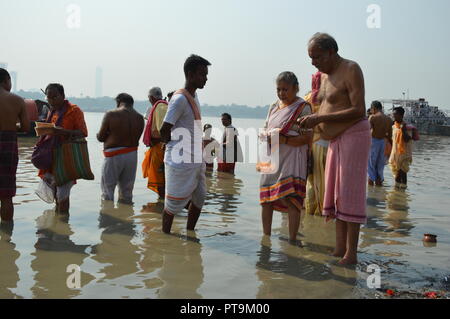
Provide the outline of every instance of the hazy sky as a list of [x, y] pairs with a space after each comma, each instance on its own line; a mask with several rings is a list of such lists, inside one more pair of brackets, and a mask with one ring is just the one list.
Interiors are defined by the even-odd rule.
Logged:
[[[114, 96], [121, 92], [128, 92], [138, 99], [145, 99], [149, 88], [158, 85], [166, 92], [181, 87], [184, 82], [182, 66], [187, 56], [192, 53], [201, 55], [212, 63], [209, 80], [205, 89], [199, 93], [201, 102], [212, 105], [229, 104], [266, 105], [276, 100], [274, 79], [282, 71], [294, 71], [299, 78], [302, 94], [310, 90], [311, 76], [315, 71], [307, 54], [307, 40], [317, 31], [328, 32], [336, 38], [342, 56], [357, 61], [363, 69], [366, 82], [366, 102], [379, 98], [399, 98], [409, 89], [411, 98], [425, 97], [434, 105], [450, 109], [448, 82], [450, 67], [449, 56], [450, 0], [347, 0], [343, 1], [261, 0], [133, 0], [126, 1], [82, 0], [65, 1], [52, 0], [0, 0], [0, 37], [1, 41], [0, 62], [7, 62], [9, 71], [18, 71], [18, 89], [44, 88], [48, 82], [61, 82], [65, 87], [68, 95], [95, 95], [95, 72], [97, 65], [103, 68], [103, 95]], [[368, 7], [376, 3], [381, 10], [381, 29], [367, 27]], [[68, 28], [68, 22], [77, 21], [66, 11], [71, 3], [80, 7], [80, 28]]]

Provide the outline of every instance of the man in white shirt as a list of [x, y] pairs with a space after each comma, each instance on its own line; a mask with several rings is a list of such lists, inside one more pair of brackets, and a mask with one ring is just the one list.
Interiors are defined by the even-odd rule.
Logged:
[[218, 172], [224, 172], [234, 174], [236, 162], [242, 162], [242, 152], [240, 144], [238, 138], [238, 132], [232, 124], [232, 118], [230, 114], [224, 113], [222, 116], [221, 120], [225, 130], [221, 141], [222, 145], [218, 167]]
[[166, 144], [165, 158], [166, 196], [162, 229], [164, 233], [170, 233], [174, 217], [189, 204], [189, 211], [187, 225], [187, 230], [194, 230], [204, 204], [206, 193], [206, 180], [205, 175], [206, 167], [203, 159], [202, 144], [202, 131], [201, 118], [198, 98], [196, 94], [196, 89], [203, 89], [207, 81], [208, 68], [211, 64], [201, 56], [191, 55], [184, 64], [184, 71], [186, 80], [184, 89], [175, 92], [170, 102], [164, 122], [160, 132], [162, 142]]

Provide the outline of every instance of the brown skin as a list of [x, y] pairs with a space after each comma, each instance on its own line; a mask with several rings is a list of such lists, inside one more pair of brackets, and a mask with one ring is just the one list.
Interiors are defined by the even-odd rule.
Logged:
[[[364, 77], [362, 71], [357, 63], [340, 57], [334, 50], [324, 50], [313, 41], [308, 48], [308, 52], [314, 66], [323, 73], [321, 89], [319, 94], [322, 101], [318, 113], [306, 117], [301, 120], [300, 125], [306, 128], [312, 128], [319, 124], [322, 138], [328, 140], [333, 140], [339, 136], [356, 123], [365, 118], [366, 114]], [[333, 255], [342, 258], [338, 263], [344, 265], [357, 263], [357, 252], [360, 224], [345, 222], [338, 220], [336, 223], [336, 247]]]
[[[294, 86], [283, 81], [279, 81], [277, 84], [277, 94], [280, 101], [279, 108], [282, 109], [294, 103], [299, 100], [298, 94], [299, 90], [298, 84]], [[297, 236], [299, 225], [300, 225], [301, 211], [287, 199], [283, 199], [283, 204], [288, 207], [289, 231], [289, 239], [290, 243], [297, 244]], [[307, 134], [293, 137], [288, 137], [280, 134], [279, 144], [286, 144], [291, 146], [298, 147], [309, 143], [312, 137], [312, 132], [305, 133]], [[265, 235], [270, 236], [271, 234], [271, 230], [273, 214], [273, 204], [269, 203], [262, 205], [262, 216], [263, 230]]]
[[402, 123], [404, 124], [402, 128], [403, 136], [403, 138], [406, 143], [410, 141], [413, 138], [408, 134], [405, 123], [403, 123], [403, 117], [405, 117], [398, 112], [396, 111], [393, 112], [394, 120], [396, 122], [402, 124]]
[[[378, 139], [382, 139], [387, 138], [392, 145], [392, 119], [384, 114], [382, 111], [372, 106], [370, 110], [371, 116], [370, 115], [369, 120], [371, 127], [371, 131], [372, 137]], [[383, 182], [380, 178], [375, 181], [376, 186], [382, 186]], [[369, 186], [373, 186], [375, 182], [369, 179], [368, 182]]]
[[372, 138], [381, 139], [387, 138], [391, 143], [392, 139], [392, 120], [381, 111], [373, 107], [371, 109], [371, 115], [369, 119], [371, 127]]
[[328, 140], [332, 140], [336, 138], [349, 128], [366, 116], [364, 79], [361, 69], [357, 63], [340, 57], [336, 52], [323, 50], [313, 42], [308, 48], [308, 52], [314, 66], [323, 73], [320, 94], [322, 102], [318, 113], [307, 116], [301, 120], [300, 125], [306, 128], [312, 128], [318, 125], [320, 126], [322, 138]]
[[[203, 89], [207, 82], [208, 68], [205, 66], [200, 66], [195, 72], [191, 72], [187, 75], [185, 85], [185, 89], [194, 97], [197, 89]], [[162, 143], [169, 143], [171, 136], [171, 130], [174, 125], [164, 122], [162, 127], [160, 131]]]
[[[184, 88], [194, 97], [197, 89], [202, 89], [206, 86], [208, 71], [208, 66], [199, 66], [195, 72], [189, 72], [186, 77], [185, 87]], [[187, 230], [194, 230], [199, 217], [201, 213], [201, 210], [191, 203], [189, 209], [187, 225]], [[162, 142], [165, 144], [169, 142], [171, 138], [171, 130], [174, 125], [164, 122], [162, 127], [160, 131], [161, 137]], [[164, 211], [163, 216], [163, 222], [162, 229], [165, 234], [170, 234], [174, 216]]]
[[223, 125], [223, 126], [227, 127], [232, 124], [232, 122], [227, 116], [223, 116], [221, 117], [221, 121]]
[[134, 110], [132, 106], [128, 107], [124, 104], [118, 104], [116, 109], [108, 111], [105, 115], [99, 132], [97, 136], [98, 141], [104, 143], [104, 149], [120, 147], [135, 147], [139, 146], [139, 141], [144, 129], [145, 122], [143, 116]]
[[[11, 80], [9, 79], [0, 84], [0, 108], [1, 112], [0, 123], [0, 131], [15, 131], [28, 132], [30, 129], [30, 125], [28, 117], [24, 100], [20, 97], [10, 92], [11, 88]], [[17, 123], [20, 123], [20, 127], [17, 126]]]
[[[0, 131], [11, 131], [15, 132], [17, 131], [28, 132], [30, 129], [30, 125], [24, 100], [20, 97], [14, 94], [10, 93], [11, 89], [11, 79], [7, 79], [2, 83], [0, 83], [0, 110], [1, 114], [0, 121]], [[14, 214], [14, 208], [12, 198], [0, 198], [1, 206], [0, 212], [1, 220], [4, 222], [12, 222]], [[20, 126], [16, 125], [19, 121]]]
[[[54, 88], [50, 88], [46, 93], [48, 103], [49, 103], [51, 110], [53, 110], [57, 111], [62, 110], [64, 106], [65, 96], [66, 95], [61, 94], [58, 90]], [[80, 137], [85, 137], [83, 132], [82, 132], [78, 130], [68, 130], [61, 127], [56, 127], [52, 129], [51, 135], [55, 135], [69, 137], [67, 136]]]

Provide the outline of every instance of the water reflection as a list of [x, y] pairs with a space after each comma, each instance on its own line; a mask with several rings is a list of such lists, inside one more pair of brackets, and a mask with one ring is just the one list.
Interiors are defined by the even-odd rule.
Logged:
[[236, 212], [238, 205], [243, 203], [239, 199], [243, 185], [243, 181], [240, 179], [234, 177], [233, 175], [221, 172], [215, 172], [214, 175], [207, 178], [207, 187], [208, 191], [206, 197], [206, 201], [209, 205], [213, 205], [218, 206], [219, 212], [224, 213], [231, 213]]
[[367, 200], [368, 206], [368, 222], [361, 231], [361, 241], [360, 248], [366, 248], [375, 244], [394, 245], [405, 245], [406, 243], [397, 239], [409, 237], [415, 226], [409, 219], [409, 204], [411, 200], [408, 190], [398, 190], [394, 188], [390, 189], [383, 187], [369, 188], [369, 196]]
[[162, 213], [164, 209], [164, 201], [156, 201], [158, 202], [154, 202], [148, 203], [149, 204], [143, 206], [141, 212], [144, 213], [162, 214]]
[[[142, 214], [135, 215], [131, 206], [103, 205], [98, 216], [92, 216], [91, 208], [98, 203], [99, 184], [80, 181], [79, 195], [73, 198], [74, 207], [80, 208], [76, 217], [77, 226], [49, 211], [38, 219], [38, 240], [34, 238], [36, 230], [34, 211], [42, 212], [45, 204], [36, 199], [34, 191], [38, 179], [36, 170], [30, 160], [35, 139], [19, 138], [20, 157], [17, 180], [19, 190], [16, 199], [16, 227], [12, 238], [12, 227], [1, 227], [0, 232], [0, 298], [14, 298], [22, 296], [41, 298], [99, 297], [208, 298], [214, 297], [235, 298], [242, 292], [247, 298], [327, 298], [350, 297], [355, 276], [354, 271], [335, 267], [327, 255], [335, 246], [335, 224], [314, 216], [304, 216], [300, 233], [304, 248], [294, 247], [278, 238], [287, 234], [287, 216], [283, 215], [274, 222], [274, 235], [271, 242], [261, 242], [261, 224], [257, 193], [259, 178], [251, 165], [238, 171], [237, 178], [229, 174], [214, 172], [207, 177], [208, 190], [205, 208], [198, 225], [199, 240], [195, 233], [185, 232], [185, 212], [174, 223], [178, 233], [170, 237], [161, 232], [161, 214], [164, 202], [147, 203], [149, 196], [147, 191], [138, 194], [135, 200]], [[430, 282], [429, 278], [438, 278], [443, 274], [448, 275], [448, 214], [450, 182], [447, 174], [450, 139], [421, 136], [422, 140], [416, 143], [408, 188], [405, 193], [387, 188], [370, 188], [368, 194], [368, 224], [361, 229], [360, 264], [364, 267], [356, 285], [365, 290], [366, 266], [376, 263], [382, 268], [383, 282], [399, 282], [420, 288]], [[66, 282], [69, 275], [66, 271], [68, 264], [79, 264], [83, 272], [81, 292], [67, 289]], [[92, 169], [99, 172], [103, 161], [101, 147], [94, 138], [88, 138]], [[440, 237], [436, 248], [423, 247], [421, 237], [424, 232], [434, 232]], [[103, 115], [90, 113], [86, 115], [90, 131], [96, 131]], [[80, 241], [92, 237], [97, 245], [93, 248]], [[392, 184], [392, 176], [387, 168], [386, 184]], [[146, 182], [137, 182], [137, 189], [146, 190]]]
[[[70, 238], [73, 232], [69, 223], [68, 224], [69, 217], [56, 214], [53, 210], [46, 210], [43, 215], [37, 218], [36, 222], [38, 239], [35, 245], [36, 250], [32, 255], [36, 257], [31, 263], [31, 267], [35, 273], [34, 277], [35, 283], [31, 289], [34, 298], [73, 298], [80, 294], [80, 290], [68, 288], [67, 283], [68, 276], [67, 269], [68, 265], [77, 265], [81, 267], [84, 261], [89, 255], [85, 252], [90, 245], [79, 245], [73, 242]], [[82, 273], [81, 276], [82, 280], [81, 283], [82, 287], [94, 279], [90, 274]]]
[[1, 254], [0, 259], [0, 278], [2, 278], [0, 286], [0, 299], [13, 298], [17, 297], [17, 295], [11, 291], [16, 288], [19, 280], [19, 276], [18, 273], [19, 269], [16, 263], [17, 259], [20, 257], [20, 253], [15, 249], [16, 245], [11, 241], [14, 225], [13, 223], [0, 223], [0, 250]]
[[126, 275], [135, 273], [139, 270], [137, 265], [140, 257], [139, 252], [139, 247], [132, 241], [136, 234], [135, 225], [132, 218], [134, 215], [134, 210], [132, 206], [118, 203], [116, 208], [114, 202], [110, 201], [102, 201], [99, 219], [99, 227], [102, 231], [100, 238], [101, 242], [93, 247], [92, 252], [95, 255], [91, 258], [106, 266], [99, 270], [105, 276], [97, 282], [119, 278]]
[[204, 279], [204, 273], [201, 254], [202, 247], [194, 232], [189, 232], [188, 240], [181, 238], [173, 238], [176, 236], [166, 236], [161, 251], [163, 259], [163, 265], [160, 270], [158, 276], [164, 284], [157, 292], [159, 298], [167, 299], [171, 298], [192, 299], [199, 299], [203, 297], [198, 291]]
[[344, 272], [345, 276], [335, 273], [328, 264], [321, 262], [316, 262], [307, 258], [303, 258], [302, 255], [307, 254], [307, 250], [300, 250], [286, 242], [280, 242], [280, 251], [273, 250], [270, 238], [264, 237], [261, 242], [261, 247], [258, 253], [259, 260], [256, 264], [257, 270], [257, 275], [261, 284], [256, 298], [322, 298], [329, 293], [327, 290], [316, 289], [324, 284], [321, 282], [327, 282], [327, 286], [336, 285], [333, 289], [335, 294], [339, 289], [343, 289], [341, 296], [349, 293], [356, 284], [356, 272], [353, 270], [339, 269]]
[[388, 212], [384, 218], [384, 220], [390, 225], [386, 230], [390, 230], [401, 237], [409, 236], [414, 227], [408, 216], [409, 212], [410, 194], [406, 191], [390, 190], [387, 194], [386, 199]]

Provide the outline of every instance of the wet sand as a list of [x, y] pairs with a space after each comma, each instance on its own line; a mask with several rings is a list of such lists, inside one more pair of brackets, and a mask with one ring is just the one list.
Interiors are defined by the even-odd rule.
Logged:
[[[263, 236], [258, 199], [259, 176], [251, 164], [238, 164], [235, 177], [214, 172], [208, 179], [208, 193], [205, 207], [195, 232], [186, 232], [186, 213], [175, 219], [172, 236], [161, 233], [161, 215], [163, 204], [157, 201], [157, 196], [147, 189], [139, 166], [134, 195], [135, 206], [118, 205], [100, 200], [100, 176], [102, 160], [102, 145], [94, 140], [103, 114], [86, 113], [90, 136], [88, 140], [92, 168], [96, 177], [95, 181], [79, 181], [72, 191], [70, 219], [56, 216], [51, 205], [41, 202], [33, 192], [38, 182], [37, 173], [30, 161], [34, 139], [20, 139], [20, 162], [18, 172], [18, 195], [15, 199], [15, 227], [2, 226], [0, 230], [0, 298], [246, 298], [386, 298], [383, 292], [367, 288], [367, 267], [373, 263], [381, 268], [381, 288], [403, 292], [396, 297], [419, 297], [425, 291], [442, 291], [448, 295], [448, 287], [444, 278], [450, 275], [450, 220], [448, 208], [450, 204], [450, 179], [448, 159], [450, 154], [450, 138], [422, 136], [422, 140], [415, 145], [414, 160], [409, 177], [409, 188], [405, 191], [395, 191], [389, 167], [385, 170], [386, 186], [382, 188], [370, 188], [368, 192], [368, 224], [362, 228], [359, 250], [360, 263], [354, 269], [335, 266], [336, 259], [328, 256], [334, 245], [334, 223], [326, 223], [321, 217], [307, 216], [303, 218], [299, 237], [304, 244], [303, 248], [293, 246], [284, 240], [288, 235], [286, 215], [274, 213], [273, 233], [270, 238]], [[66, 282], [68, 277], [67, 266], [73, 264], [81, 266], [81, 289], [68, 289]], [[235, 119], [234, 126], [245, 128], [262, 126], [262, 120]], [[425, 246], [422, 239], [424, 233], [438, 234], [438, 243], [434, 246]], [[203, 120], [219, 128], [220, 119], [207, 119]], [[141, 146], [138, 161], [142, 161], [145, 150]]]

